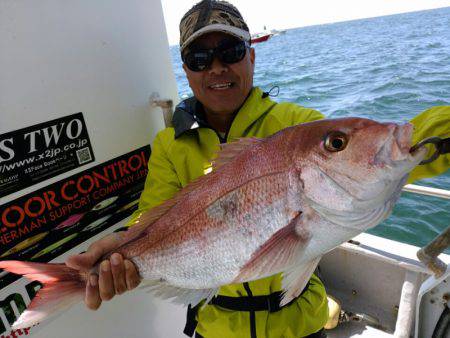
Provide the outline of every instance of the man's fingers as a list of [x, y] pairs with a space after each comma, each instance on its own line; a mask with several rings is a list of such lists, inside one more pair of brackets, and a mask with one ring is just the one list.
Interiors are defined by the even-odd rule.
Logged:
[[66, 265], [72, 268], [79, 270], [88, 270], [92, 268], [103, 255], [111, 251], [117, 247], [120, 237], [117, 233], [113, 233], [109, 235], [92, 244], [86, 252], [78, 255], [70, 256], [66, 261]]
[[99, 285], [100, 297], [103, 301], [107, 301], [114, 297], [115, 293], [115, 291], [110, 262], [107, 259], [100, 264], [99, 279]]
[[132, 262], [128, 260], [124, 260], [125, 269], [126, 281], [126, 285], [128, 290], [131, 290], [135, 288], [139, 285], [140, 281], [140, 277], [136, 269], [136, 268]]
[[91, 274], [88, 279], [86, 287], [85, 302], [86, 306], [90, 309], [93, 310], [97, 310], [100, 306], [102, 302], [102, 301], [99, 294], [98, 283], [98, 276], [95, 274]]
[[85, 255], [85, 253], [81, 254], [80, 254], [68, 257], [65, 262], [66, 265], [71, 268], [78, 270], [88, 270], [89, 268], [90, 261], [89, 257]]
[[79, 270], [90, 270], [104, 253], [103, 247], [96, 242], [89, 247], [88, 251], [84, 252], [84, 253], [68, 257], [66, 261], [66, 266]]
[[123, 259], [121, 255], [117, 253], [114, 253], [110, 258], [112, 274], [114, 284], [115, 294], [119, 294], [119, 295], [123, 293], [127, 290], [127, 287], [125, 279], [125, 268]]

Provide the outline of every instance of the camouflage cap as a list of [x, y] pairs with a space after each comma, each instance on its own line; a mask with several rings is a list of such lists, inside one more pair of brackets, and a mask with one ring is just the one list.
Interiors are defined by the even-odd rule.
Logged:
[[225, 1], [207, 0], [203, 0], [192, 7], [183, 17], [180, 22], [180, 51], [182, 52], [192, 41], [200, 36], [210, 32], [223, 32], [234, 36], [242, 40], [250, 41], [250, 34], [249, 29], [238, 9], [229, 3]]

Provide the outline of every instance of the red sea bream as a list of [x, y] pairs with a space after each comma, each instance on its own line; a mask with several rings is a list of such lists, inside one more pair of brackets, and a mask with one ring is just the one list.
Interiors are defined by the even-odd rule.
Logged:
[[[298, 295], [306, 284], [323, 254], [385, 219], [391, 211], [410, 172], [425, 156], [424, 148], [410, 154], [412, 128], [410, 124], [379, 123], [368, 119], [345, 118], [332, 120], [323, 120], [287, 128], [265, 139], [242, 139], [224, 146], [213, 165], [214, 170], [186, 187], [174, 198], [143, 214], [132, 228], [122, 235], [120, 246], [114, 250], [135, 263], [145, 286], [149, 287], [157, 295], [186, 304], [195, 304], [204, 299], [213, 297], [221, 285], [249, 281], [283, 272], [283, 305]], [[0, 263], [0, 268], [43, 282], [43, 289], [15, 324], [16, 328], [34, 324], [49, 315], [83, 299], [87, 273], [70, 269], [63, 264], [41, 264], [12, 261]]]

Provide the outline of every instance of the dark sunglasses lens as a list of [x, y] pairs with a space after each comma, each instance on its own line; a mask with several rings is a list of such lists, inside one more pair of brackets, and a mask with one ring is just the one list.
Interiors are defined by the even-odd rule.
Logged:
[[212, 55], [206, 51], [192, 51], [187, 53], [184, 57], [184, 61], [189, 69], [193, 71], [201, 71], [209, 67], [211, 63], [212, 59]]
[[220, 46], [214, 50], [192, 50], [186, 53], [183, 58], [184, 62], [190, 70], [195, 71], [202, 71], [206, 69], [211, 66], [213, 59], [215, 54], [223, 63], [232, 64], [241, 61], [244, 57], [246, 53], [246, 44], [242, 41], [229, 43], [228, 41], [224, 45]]
[[222, 61], [229, 64], [235, 63], [241, 61], [244, 57], [246, 53], [246, 47], [244, 42], [239, 42], [234, 45], [235, 46], [229, 47], [224, 49], [219, 53], [221, 61]]

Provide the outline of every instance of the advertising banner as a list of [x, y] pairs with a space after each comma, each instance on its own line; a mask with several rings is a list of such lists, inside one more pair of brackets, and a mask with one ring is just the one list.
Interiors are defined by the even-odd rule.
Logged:
[[91, 144], [82, 112], [0, 135], [0, 197], [4, 196], [31, 186], [53, 176], [58, 175], [92, 162], [95, 160]]

